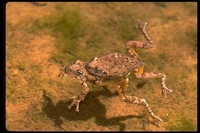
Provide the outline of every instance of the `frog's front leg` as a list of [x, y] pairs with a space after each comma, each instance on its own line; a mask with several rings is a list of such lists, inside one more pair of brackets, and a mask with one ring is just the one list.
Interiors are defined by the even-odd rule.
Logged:
[[[165, 81], [166, 79], [166, 75], [163, 73], [146, 72], [143, 72], [143, 71], [143, 67], [141, 68], [139, 69], [137, 68], [134, 69], [134, 73], [136, 77], [136, 78], [141, 79], [150, 79], [157, 78], [161, 78], [161, 83], [162, 93], [165, 98], [167, 97], [167, 94], [172, 92], [172, 90], [166, 87]], [[141, 71], [140, 69], [141, 69], [142, 69]]]
[[81, 100], [84, 100], [85, 96], [88, 94], [89, 90], [89, 89], [86, 83], [84, 82], [82, 82], [82, 84], [83, 88], [81, 93], [74, 99], [73, 98], [73, 102], [68, 106], [68, 109], [72, 109], [70, 108], [74, 105], [76, 105], [76, 107], [75, 111], [78, 112], [79, 112], [79, 104]]

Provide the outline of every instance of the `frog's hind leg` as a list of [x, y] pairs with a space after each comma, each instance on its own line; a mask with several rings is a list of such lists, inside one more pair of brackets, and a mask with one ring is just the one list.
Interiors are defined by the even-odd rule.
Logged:
[[129, 79], [130, 78], [127, 77], [123, 78], [119, 80], [115, 80], [114, 83], [116, 89], [118, 93], [122, 99], [126, 99], [125, 96], [125, 92], [128, 86]]
[[136, 104], [140, 104], [144, 105], [146, 109], [151, 116], [153, 118], [156, 125], [159, 126], [159, 121], [162, 122], [163, 122], [163, 120], [154, 114], [154, 113], [151, 109], [149, 105], [146, 101], [145, 99], [141, 99], [135, 96], [130, 96], [125, 94], [126, 88], [127, 90], [129, 80], [127, 76], [126, 78], [121, 79], [120, 81], [118, 80], [119, 81], [114, 81], [116, 89], [120, 96], [124, 101], [128, 101], [128, 102]]
[[79, 104], [81, 100], [84, 100], [85, 96], [88, 94], [89, 90], [89, 88], [85, 82], [82, 82], [82, 84], [83, 88], [81, 93], [79, 95], [75, 97], [76, 98], [72, 100], [74, 101], [68, 106], [68, 109], [72, 109], [70, 108], [74, 105], [76, 105], [76, 107], [75, 111], [78, 112], [79, 112]]
[[165, 83], [166, 77], [167, 76], [163, 73], [146, 72], [143, 72], [143, 67], [139, 69], [137, 68], [134, 69], [134, 73], [136, 77], [136, 78], [141, 79], [150, 79], [157, 78], [161, 78], [161, 83], [162, 93], [164, 97], [167, 97], [167, 94], [172, 92], [172, 90], [167, 88]]
[[155, 125], [160, 126], [159, 121], [162, 122], [164, 121], [159, 117], [154, 114], [154, 113], [145, 99], [142, 99], [135, 96], [130, 96], [126, 95], [126, 97], [125, 101], [127, 101], [131, 103], [143, 105], [146, 109], [150, 115], [154, 120]]
[[141, 22], [140, 18], [139, 20], [138, 18], [138, 22], [137, 26], [144, 36], [147, 41], [148, 42], [133, 41], [128, 41], [125, 45], [125, 47], [127, 51], [130, 55], [131, 56], [135, 56], [139, 57], [135, 50], [133, 49], [136, 48], [143, 48], [147, 49], [149, 48], [153, 48], [154, 46], [153, 39], [152, 41], [151, 37], [149, 37], [146, 31], [146, 24], [147, 26], [148, 22]]

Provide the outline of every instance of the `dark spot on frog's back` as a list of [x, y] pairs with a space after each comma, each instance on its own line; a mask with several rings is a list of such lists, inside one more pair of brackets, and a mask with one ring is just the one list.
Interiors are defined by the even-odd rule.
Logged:
[[125, 59], [125, 62], [129, 62], [129, 60], [127, 56]]
[[126, 75], [126, 72], [123, 71], [123, 75]]
[[114, 65], [111, 65], [110, 69], [111, 67], [111, 69], [115, 67]]
[[122, 67], [122, 65], [119, 65], [118, 68], [121, 69]]
[[106, 59], [109, 61], [107, 62], [112, 62], [112, 60], [110, 59]]
[[[123, 64], [127, 61], [124, 60], [122, 60], [121, 63]], [[121, 65], [121, 64], [120, 63], [120, 65]]]

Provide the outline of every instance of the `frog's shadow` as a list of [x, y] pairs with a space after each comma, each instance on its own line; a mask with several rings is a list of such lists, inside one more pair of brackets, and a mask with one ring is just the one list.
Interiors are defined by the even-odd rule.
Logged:
[[139, 119], [144, 118], [144, 116], [139, 116], [131, 115], [108, 118], [110, 119], [106, 118], [106, 109], [105, 105], [100, 102], [97, 97], [100, 96], [104, 96], [109, 97], [116, 96], [116, 93], [111, 94], [111, 93], [103, 89], [100, 91], [93, 91], [89, 92], [85, 99], [85, 100], [80, 103], [80, 111], [78, 112], [75, 111], [75, 105], [71, 108], [73, 109], [68, 109], [68, 104], [69, 106], [72, 101], [72, 100], [65, 101], [61, 100], [56, 103], [56, 105], [55, 106], [52, 102], [52, 98], [51, 98], [44, 93], [43, 94], [43, 98], [44, 100], [42, 110], [46, 115], [48, 117], [54, 121], [55, 126], [62, 128], [63, 121], [62, 121], [61, 117], [63, 117], [65, 119], [72, 121], [80, 120], [85, 121], [93, 117], [95, 117], [95, 120], [96, 124], [103, 126], [106, 126], [119, 125], [119, 131], [121, 131], [125, 130], [126, 126], [123, 122], [122, 124], [121, 121], [128, 119], [134, 118], [138, 118]]

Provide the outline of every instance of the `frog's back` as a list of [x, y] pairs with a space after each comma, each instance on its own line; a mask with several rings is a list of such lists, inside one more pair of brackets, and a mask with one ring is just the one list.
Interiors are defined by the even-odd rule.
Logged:
[[123, 77], [125, 76], [135, 68], [141, 68], [139, 67], [143, 66], [143, 62], [140, 59], [127, 56], [120, 53], [110, 53], [112, 54], [107, 54], [100, 57], [94, 57], [86, 64], [86, 68], [90, 74], [91, 74], [98, 77], [110, 78]]

